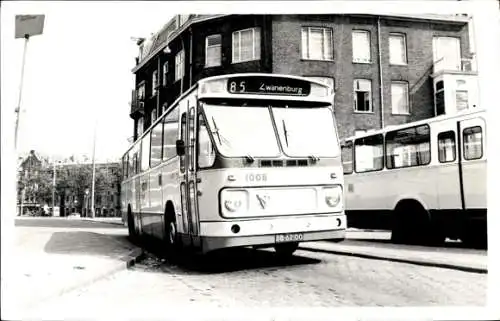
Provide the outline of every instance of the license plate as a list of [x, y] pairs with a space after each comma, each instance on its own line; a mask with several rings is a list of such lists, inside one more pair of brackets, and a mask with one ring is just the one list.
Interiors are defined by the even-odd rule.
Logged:
[[303, 240], [303, 233], [289, 233], [287, 234], [279, 234], [275, 236], [275, 242], [277, 243], [294, 242], [298, 242]]

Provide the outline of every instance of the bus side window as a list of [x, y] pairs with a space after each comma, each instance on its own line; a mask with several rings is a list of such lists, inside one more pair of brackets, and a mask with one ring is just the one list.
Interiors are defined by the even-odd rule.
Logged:
[[447, 132], [442, 132], [438, 134], [438, 158], [440, 163], [444, 163], [451, 162], [455, 161], [456, 157], [456, 153], [455, 132], [453, 131], [445, 131]]
[[351, 174], [353, 171], [353, 145], [352, 141], [348, 141], [343, 145], [341, 147], [341, 157], [344, 173], [345, 174]]
[[384, 139], [382, 134], [378, 134], [372, 136], [356, 139], [354, 144], [355, 146], [355, 170], [357, 173], [375, 171], [382, 170], [384, 166], [384, 152], [383, 154]]
[[202, 114], [199, 114], [198, 117], [199, 130], [198, 135], [199, 135], [198, 140], [198, 164], [200, 168], [206, 168], [212, 166], [215, 160], [215, 154], [214, 147], [210, 139], [207, 127]]
[[479, 126], [473, 126], [475, 127], [470, 127], [463, 130], [463, 136], [464, 160], [473, 160], [482, 158], [483, 154], [482, 133], [482, 128]]
[[386, 156], [387, 162], [386, 167], [390, 169], [429, 165], [431, 157], [430, 148], [430, 128], [427, 124], [423, 125], [387, 132], [386, 137]]

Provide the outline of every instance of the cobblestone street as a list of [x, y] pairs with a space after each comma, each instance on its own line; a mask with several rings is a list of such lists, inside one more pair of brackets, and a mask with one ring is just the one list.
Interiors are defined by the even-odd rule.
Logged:
[[430, 267], [303, 251], [298, 251], [295, 256], [287, 261], [279, 261], [271, 250], [234, 250], [199, 266], [199, 262], [186, 262], [176, 266], [148, 253], [145, 259], [129, 270], [120, 272], [89, 287], [76, 291], [44, 305], [44, 311], [54, 311], [55, 307], [64, 307], [70, 315], [91, 315], [87, 307], [92, 306], [94, 311], [110, 311], [127, 307], [132, 315], [139, 315], [141, 310], [150, 309], [157, 311], [171, 307], [196, 303], [196, 307], [229, 308], [314, 307], [385, 306], [480, 306], [486, 304], [487, 275]]

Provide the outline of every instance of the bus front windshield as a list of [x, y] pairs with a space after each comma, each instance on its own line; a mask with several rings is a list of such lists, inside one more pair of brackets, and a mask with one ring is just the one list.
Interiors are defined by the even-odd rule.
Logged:
[[221, 154], [228, 157], [277, 157], [281, 154], [273, 125], [273, 117], [277, 129], [280, 142], [285, 154], [290, 157], [336, 157], [340, 154], [334, 121], [333, 114], [329, 107], [301, 108], [269, 107], [222, 106], [206, 105], [204, 108], [210, 130]]

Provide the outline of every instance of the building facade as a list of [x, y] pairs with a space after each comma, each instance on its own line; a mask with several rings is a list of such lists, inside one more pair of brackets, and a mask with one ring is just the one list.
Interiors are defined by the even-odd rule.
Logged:
[[44, 200], [40, 199], [39, 191], [40, 185], [40, 180], [42, 175], [43, 167], [42, 158], [32, 149], [29, 154], [25, 158], [21, 158], [18, 167], [18, 175], [17, 180], [18, 184], [17, 199], [17, 203], [18, 215], [21, 215], [38, 213], [43, 205]]
[[469, 36], [469, 16], [410, 15], [390, 16], [351, 14], [330, 14], [326, 15], [182, 15], [174, 17], [152, 38], [138, 41], [140, 53], [134, 70], [136, 87], [132, 92], [130, 116], [134, 121], [134, 141], [174, 101], [200, 79], [210, 76], [240, 72], [258, 72], [288, 74], [310, 77], [324, 81], [332, 86], [335, 92], [334, 106], [340, 138], [346, 137], [362, 131], [419, 120], [442, 114], [448, 114], [477, 107], [477, 84], [474, 54], [470, 51]]

